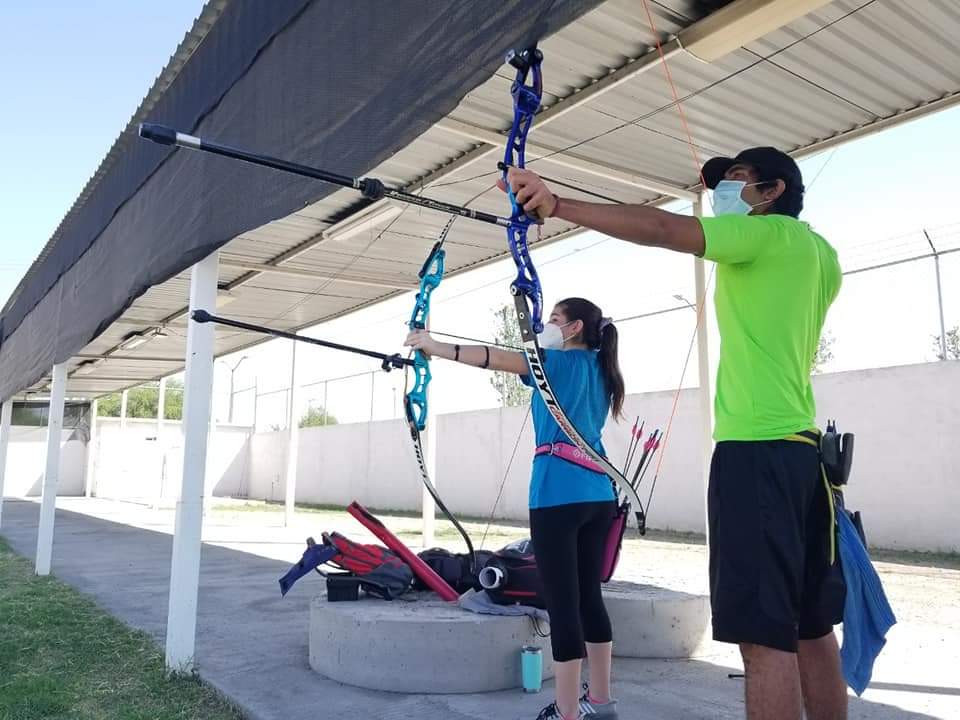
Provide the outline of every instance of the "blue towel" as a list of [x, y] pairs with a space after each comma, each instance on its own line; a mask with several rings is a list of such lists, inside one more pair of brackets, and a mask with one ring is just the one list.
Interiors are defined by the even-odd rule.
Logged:
[[279, 581], [282, 596], [286, 595], [296, 581], [333, 558], [337, 553], [336, 547], [324, 543], [309, 545], [299, 562], [293, 565], [290, 569]]
[[896, 619], [884, 593], [880, 579], [858, 534], [854, 525], [846, 511], [838, 508], [837, 517], [839, 532], [839, 551], [846, 588], [843, 622], [843, 641], [840, 653], [844, 677], [847, 684], [860, 696], [869, 684], [875, 660], [886, 643], [885, 636], [889, 629], [896, 623]]

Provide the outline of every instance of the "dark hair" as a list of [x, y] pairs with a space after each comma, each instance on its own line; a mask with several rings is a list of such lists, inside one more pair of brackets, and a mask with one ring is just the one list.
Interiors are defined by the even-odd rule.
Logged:
[[582, 342], [592, 349], [599, 349], [599, 360], [606, 390], [610, 401], [611, 413], [615, 420], [621, 417], [625, 394], [625, 385], [618, 361], [618, 331], [611, 321], [600, 327], [603, 322], [602, 311], [598, 306], [586, 299], [574, 297], [565, 299], [557, 303], [569, 322], [579, 320], [583, 322]]
[[782, 180], [786, 184], [783, 193], [774, 201], [769, 212], [798, 218], [803, 208], [803, 202], [804, 188], [802, 184], [798, 186], [790, 182], [774, 173], [765, 171], [762, 167], [755, 167], [758, 178], [758, 189], [762, 191], [776, 187], [776, 180]]

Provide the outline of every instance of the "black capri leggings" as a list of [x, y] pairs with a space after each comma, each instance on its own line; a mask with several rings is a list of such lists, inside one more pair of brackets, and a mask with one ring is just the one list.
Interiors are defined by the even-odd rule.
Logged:
[[617, 509], [614, 501], [569, 504], [530, 510], [530, 526], [538, 570], [543, 586], [547, 609], [550, 616], [552, 652], [555, 661], [560, 662], [586, 657], [585, 642], [602, 643], [612, 641], [611, 624], [602, 598], [601, 585], [603, 555], [607, 534]]

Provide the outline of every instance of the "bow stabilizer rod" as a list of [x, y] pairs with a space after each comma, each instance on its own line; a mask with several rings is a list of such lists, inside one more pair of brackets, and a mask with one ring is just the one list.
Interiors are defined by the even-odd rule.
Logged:
[[401, 368], [414, 365], [414, 360], [402, 357], [399, 353], [388, 354], [318, 339], [260, 325], [253, 324], [210, 314], [205, 310], [199, 309], [192, 312], [191, 319], [196, 322], [201, 323], [208, 322], [297, 341], [337, 350], [361, 355], [381, 360], [381, 368], [387, 372], [394, 368]]
[[181, 147], [210, 153], [314, 179], [358, 191], [365, 197], [372, 200], [378, 200], [385, 197], [396, 201], [507, 228], [512, 220], [488, 213], [430, 198], [424, 197], [386, 186], [381, 180], [374, 178], [355, 178], [225, 145], [209, 140], [180, 132], [165, 125], [153, 123], [140, 123], [139, 136], [162, 145]]

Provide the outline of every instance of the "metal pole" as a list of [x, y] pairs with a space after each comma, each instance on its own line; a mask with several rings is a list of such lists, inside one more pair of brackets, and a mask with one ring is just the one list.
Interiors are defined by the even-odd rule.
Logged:
[[64, 402], [66, 383], [66, 363], [61, 363], [53, 366], [51, 396], [49, 402], [46, 457], [46, 464], [42, 487], [42, 493], [35, 567], [36, 574], [40, 576], [49, 575], [51, 569], [57, 488], [59, 479]]
[[[713, 448], [712, 431], [712, 409], [710, 361], [708, 339], [708, 328], [705, 263], [702, 258], [695, 258], [695, 286], [697, 309], [697, 334], [699, 389], [698, 394], [701, 418], [701, 442], [702, 472], [704, 491], [704, 506], [706, 511], [710, 467]], [[703, 197], [701, 193], [693, 205], [693, 213], [695, 217], [701, 217], [703, 212]], [[705, 515], [705, 532], [708, 532], [708, 523]]]
[[375, 372], [371, 372], [370, 375], [371, 379], [370, 396], [370, 409], [369, 422], [373, 423], [374, 417], [374, 406], [375, 384]]
[[941, 360], [947, 360], [947, 341], [944, 316], [942, 291], [941, 284], [941, 275], [939, 261], [939, 254], [930, 237], [926, 229], [923, 232], [933, 252], [936, 278], [940, 328], [941, 356]]
[[0, 410], [0, 521], [2, 521], [3, 495], [6, 470], [6, 462], [7, 452], [11, 430], [11, 424], [13, 400], [12, 397], [2, 403]]
[[294, 522], [298, 456], [299, 446], [299, 422], [300, 418], [299, 401], [300, 393], [297, 387], [296, 376], [297, 354], [297, 342], [291, 341], [292, 350], [291, 361], [289, 402], [288, 407], [288, 438], [285, 471], [285, 503], [284, 526], [289, 527]]
[[255, 376], [253, 390], [253, 414], [252, 421], [253, 431], [255, 434], [257, 430], [258, 400], [259, 395], [258, 390], [258, 377]]
[[123, 390], [121, 394], [120, 424], [121, 439], [126, 429], [126, 422], [128, 402], [128, 390]]
[[91, 409], [90, 430], [87, 450], [85, 482], [85, 497], [89, 498], [92, 497], [94, 490], [94, 478], [97, 456], [99, 451], [97, 430], [98, 402], [96, 398], [92, 404]]
[[323, 425], [325, 426], [327, 423], [327, 419], [329, 415], [328, 410], [328, 381], [324, 381], [323, 386], [324, 386], [323, 397]]
[[228, 407], [228, 423], [232, 425], [234, 421], [234, 376], [236, 368], [230, 370], [229, 402]]
[[[210, 425], [213, 376], [214, 326], [189, 322], [187, 332], [186, 363], [183, 409], [184, 448], [182, 485], [177, 507], [171, 569], [165, 654], [166, 667], [176, 672], [191, 672], [194, 667], [196, 625], [201, 548], [203, 499], [205, 483], [207, 444]], [[190, 309], [215, 307], [218, 273], [218, 253], [214, 252], [193, 266], [191, 274]]]
[[157, 494], [155, 499], [154, 508], [159, 508], [163, 496], [164, 470], [164, 466], [163, 459], [165, 454], [163, 436], [165, 410], [166, 376], [159, 380], [158, 397], [156, 438], [157, 458], [157, 471], [158, 475]]

